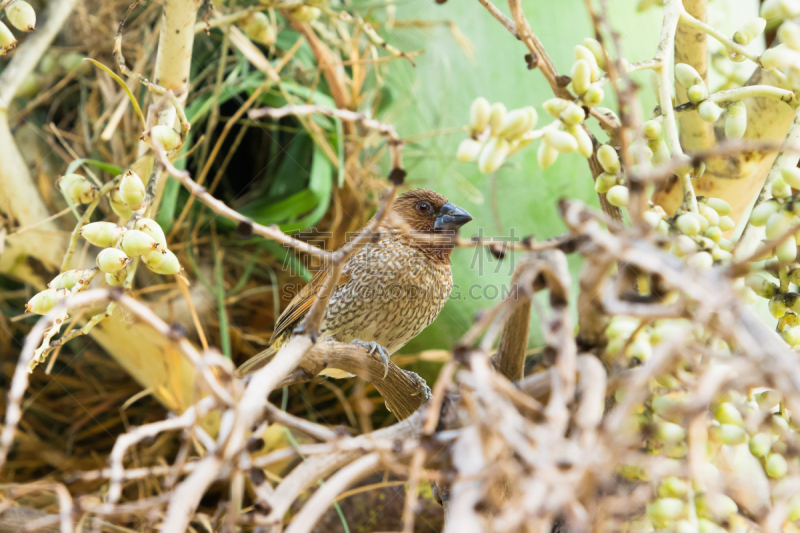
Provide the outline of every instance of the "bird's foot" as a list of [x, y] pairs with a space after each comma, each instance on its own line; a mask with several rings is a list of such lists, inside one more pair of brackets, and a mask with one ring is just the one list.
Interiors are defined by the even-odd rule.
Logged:
[[388, 374], [389, 366], [389, 354], [386, 348], [373, 341], [368, 342], [356, 339], [352, 341], [352, 343], [367, 348], [369, 354], [377, 358], [379, 357], [384, 365], [384, 380]]
[[407, 370], [403, 370], [406, 374], [410, 376], [416, 383], [418, 390], [411, 396], [417, 396], [422, 395], [425, 401], [429, 400], [431, 398], [432, 392], [430, 388], [422, 377], [415, 373], [411, 371]]

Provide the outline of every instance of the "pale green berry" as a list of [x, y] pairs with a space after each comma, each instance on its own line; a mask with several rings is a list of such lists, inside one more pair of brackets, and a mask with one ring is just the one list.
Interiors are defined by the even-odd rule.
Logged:
[[649, 210], [644, 213], [643, 217], [645, 221], [650, 227], [655, 229], [662, 220], [661, 215], [651, 210]]
[[695, 499], [695, 506], [698, 517], [717, 520], [724, 520], [738, 511], [738, 507], [734, 501], [726, 495], [718, 493], [709, 493], [705, 494], [698, 494]]
[[796, 284], [796, 285], [800, 285], [800, 268], [794, 268], [789, 271], [789, 278], [790, 282]]
[[784, 235], [790, 228], [795, 216], [787, 211], [782, 210], [771, 215], [767, 221], [765, 234], [767, 239], [774, 240]]
[[604, 172], [598, 176], [595, 182], [595, 191], [600, 194], [604, 194], [608, 192], [611, 187], [617, 185], [618, 177], [617, 175], [611, 174]]
[[598, 149], [597, 154], [598, 160], [606, 173], [613, 174], [617, 174], [621, 169], [619, 158], [615, 149], [609, 145], [605, 144]]
[[142, 256], [143, 261], [148, 268], [157, 274], [168, 275], [178, 274], [181, 268], [178, 260], [173, 252], [166, 250], [163, 252], [156, 250]]
[[685, 235], [692, 236], [697, 235], [701, 230], [701, 225], [697, 217], [690, 213], [684, 213], [677, 218], [676, 223], [677, 228]]
[[766, 460], [765, 469], [767, 475], [773, 478], [781, 478], [785, 476], [788, 470], [788, 465], [786, 459], [781, 455], [777, 453], [771, 453]]
[[661, 125], [657, 121], [653, 120], [649, 120], [644, 123], [643, 128], [643, 132], [645, 137], [649, 139], [656, 139], [660, 137], [661, 133]]
[[576, 61], [580, 60], [584, 60], [589, 64], [591, 76], [590, 78], [592, 83], [596, 81], [600, 78], [600, 72], [597, 60], [593, 52], [583, 45], [575, 45], [575, 57]]
[[792, 66], [798, 58], [796, 52], [784, 44], [782, 44], [775, 47], [767, 49], [759, 58], [759, 62], [763, 68], [768, 70], [783, 69]]
[[571, 70], [572, 84], [572, 88], [576, 95], [580, 96], [586, 93], [591, 83], [591, 67], [588, 61], [584, 59], [578, 59], [573, 65]]
[[675, 476], [668, 476], [661, 481], [658, 492], [659, 496], [666, 497], [674, 497], [681, 498], [688, 492], [689, 486], [685, 480]]
[[732, 252], [734, 246], [733, 242], [727, 239], [723, 238], [721, 238], [718, 242], [717, 244], [719, 247], [721, 249], [728, 252]]
[[770, 217], [778, 210], [779, 206], [776, 202], [768, 201], [757, 205], [752, 211], [750, 218], [750, 223], [754, 226], [759, 227], [765, 225]]
[[666, 162], [670, 159], [671, 155], [667, 146], [663, 139], [660, 138], [648, 141], [648, 146], [653, 154], [651, 161], [653, 165], [659, 165]]
[[[794, 494], [789, 500], [789, 510], [788, 519], [791, 523], [800, 520], [800, 494]], [[797, 529], [794, 529], [793, 533], [797, 533]]]
[[771, 419], [772, 425], [769, 429], [774, 434], [779, 436], [790, 429], [787, 420], [778, 414], [774, 414]]
[[606, 334], [609, 339], [618, 338], [623, 338], [627, 339], [638, 327], [640, 323], [638, 319], [632, 317], [620, 316], [615, 316], [610, 320], [608, 325], [605, 330]]
[[485, 174], [495, 171], [502, 165], [510, 150], [510, 146], [507, 140], [493, 137], [489, 139], [481, 151], [478, 162], [478, 166], [480, 171]]
[[652, 346], [648, 340], [644, 339], [638, 339], [631, 343], [628, 347], [626, 354], [627, 357], [642, 362], [648, 361], [652, 355]]
[[781, 295], [777, 294], [769, 300], [768, 308], [773, 317], [778, 319], [784, 316], [788, 310], [786, 305]]
[[681, 499], [673, 498], [661, 498], [651, 503], [647, 503], [646, 510], [648, 516], [658, 528], [662, 529], [667, 527], [671, 523], [683, 517], [686, 512], [684, 503]]
[[109, 203], [112, 209], [121, 219], [128, 220], [132, 217], [133, 211], [125, 205], [120, 196], [118, 187], [109, 192]]
[[732, 403], [725, 402], [718, 405], [714, 413], [715, 418], [722, 424], [726, 424], [743, 425], [743, 420], [740, 412]]
[[594, 57], [597, 65], [601, 69], [606, 70], [606, 57], [605, 52], [601, 44], [596, 40], [592, 38], [584, 38], [583, 45], [589, 50], [590, 50]]
[[478, 157], [484, 144], [474, 139], [468, 138], [461, 141], [458, 148], [456, 157], [459, 161], [466, 162], [475, 161]]
[[760, 10], [760, 14], [763, 19], [769, 20], [783, 16], [782, 15], [781, 5], [781, 0], [765, 0], [761, 5]]
[[739, 101], [729, 106], [725, 123], [725, 130], [726, 138], [730, 140], [737, 140], [742, 138], [745, 132], [747, 124], [747, 114], [745, 102]]
[[128, 230], [123, 235], [121, 239], [120, 245], [123, 251], [130, 257], [137, 257], [158, 249], [157, 243], [150, 235], [139, 230]]
[[746, 286], [750, 288], [760, 297], [768, 299], [778, 294], [778, 285], [767, 280], [763, 277], [757, 274], [750, 274], [746, 276], [744, 281]]
[[686, 433], [683, 427], [675, 423], [664, 421], [660, 421], [657, 425], [657, 436], [660, 442], [667, 444], [673, 444], [681, 441], [685, 438]]
[[25, 32], [29, 32], [35, 30], [36, 20], [36, 14], [34, 8], [29, 4], [23, 0], [16, 0], [5, 8], [6, 15], [13, 26], [19, 30]]
[[748, 435], [744, 429], [739, 425], [727, 424], [722, 424], [718, 426], [713, 426], [710, 428], [709, 435], [712, 439], [723, 444], [730, 445], [736, 445], [746, 443], [748, 439]]
[[6, 25], [0, 20], [0, 55], [3, 55], [6, 51], [11, 49], [15, 47], [17, 43], [16, 38]]
[[66, 289], [59, 289], [51, 288], [40, 292], [33, 296], [26, 304], [26, 311], [38, 314], [45, 314], [54, 308], [59, 302], [67, 297], [69, 293]]
[[699, 103], [705, 101], [708, 97], [708, 90], [704, 84], [701, 83], [696, 85], [691, 86], [687, 91], [687, 95], [689, 99], [693, 103]]
[[165, 234], [162, 229], [154, 220], [147, 218], [138, 218], [134, 224], [134, 229], [140, 230], [152, 237], [159, 246], [160, 250], [167, 250]]
[[602, 88], [595, 84], [589, 87], [587, 91], [583, 94], [582, 99], [583, 103], [588, 107], [594, 107], [598, 105], [603, 101], [604, 97], [604, 92]]
[[731, 217], [725, 216], [721, 216], [719, 220], [719, 227], [722, 232], [726, 232], [731, 230], [735, 228], [735, 223]]
[[796, 0], [781, 0], [780, 5], [782, 14], [784, 19], [792, 19], [800, 15], [800, 3]]
[[123, 287], [127, 275], [125, 269], [115, 273], [104, 273], [106, 283], [111, 286], [116, 287]]
[[716, 122], [719, 118], [721, 114], [722, 110], [718, 105], [710, 100], [704, 100], [699, 104], [698, 108], [698, 112], [700, 116], [705, 122], [712, 123]]
[[777, 199], [781, 199], [788, 198], [792, 193], [791, 187], [781, 178], [779, 176], [772, 184], [771, 189], [771, 193], [773, 197]]
[[726, 533], [726, 530], [718, 525], [709, 520], [704, 518], [700, 518], [697, 523], [697, 527], [696, 529], [697, 533]]
[[663, 235], [668, 235], [669, 233], [669, 225], [665, 220], [661, 220], [656, 227], [656, 231], [660, 234]]
[[555, 148], [551, 147], [548, 143], [544, 141], [540, 143], [538, 150], [537, 155], [538, 162], [542, 169], [546, 169], [550, 167], [556, 160], [559, 154], [559, 153]]
[[800, 328], [795, 327], [793, 328], [788, 328], [781, 332], [781, 336], [788, 345], [793, 348], [800, 344]]
[[782, 398], [780, 392], [770, 389], [755, 394], [755, 399], [758, 404], [760, 409], [767, 411], [770, 411], [778, 406]]
[[781, 42], [786, 44], [790, 48], [796, 51], [800, 50], [800, 26], [799, 26], [790, 20], [786, 20], [779, 28], [777, 34]]
[[711, 255], [713, 260], [716, 262], [729, 262], [732, 258], [732, 254], [728, 251], [722, 249], [716, 246], [712, 251]]
[[105, 273], [114, 273], [123, 269], [126, 265], [129, 257], [121, 250], [114, 248], [106, 248], [99, 253], [96, 259], [96, 263], [99, 269]]
[[478, 97], [472, 102], [470, 109], [470, 118], [469, 125], [472, 131], [478, 133], [482, 133], [489, 124], [490, 115], [492, 110], [491, 105], [485, 97]]
[[317, 7], [303, 5], [291, 11], [291, 16], [295, 19], [301, 22], [310, 22], [317, 19], [321, 16], [321, 10]]
[[49, 288], [60, 289], [70, 289], [77, 285], [82, 285], [90, 281], [93, 276], [93, 269], [86, 269], [84, 270], [71, 270], [60, 274], [53, 279], [48, 285]]
[[569, 101], [559, 98], [552, 98], [545, 101], [542, 106], [549, 114], [555, 118], [559, 118], [562, 112], [563, 112], [573, 103]]
[[544, 136], [544, 141], [550, 146], [555, 149], [560, 153], [568, 153], [576, 151], [578, 147], [578, 143], [575, 137], [564, 131], [558, 130], [549, 130]]
[[589, 159], [593, 153], [593, 145], [591, 137], [581, 124], [574, 126], [567, 127], [567, 133], [571, 134], [577, 141], [577, 152], [582, 156]]
[[93, 185], [86, 177], [76, 174], [69, 174], [61, 177], [58, 182], [59, 187], [63, 194], [75, 204], [86, 204], [92, 202], [96, 197], [99, 189]]
[[794, 236], [792, 235], [785, 239], [776, 247], [776, 256], [780, 262], [785, 263], [793, 262], [796, 258], [797, 254], [797, 244]]
[[125, 228], [110, 222], [95, 222], [82, 226], [78, 233], [92, 244], [103, 248], [116, 246], [119, 239], [125, 231]]
[[722, 236], [722, 230], [717, 226], [710, 226], [705, 232], [703, 232], [704, 236], [708, 238], [717, 243], [721, 240]]
[[684, 63], [677, 63], [674, 68], [675, 72], [675, 76], [680, 83], [686, 88], [703, 83], [702, 77], [699, 74], [692, 66]]
[[750, 440], [749, 447], [751, 454], [756, 457], [759, 458], [766, 456], [770, 450], [772, 442], [772, 438], [768, 433], [760, 432], [752, 436]]
[[141, 179], [136, 173], [131, 170], [127, 170], [123, 175], [119, 187], [119, 194], [122, 201], [129, 209], [134, 210], [140, 209], [144, 205], [145, 197], [145, 187]]
[[781, 171], [781, 177], [785, 183], [794, 189], [800, 189], [800, 168], [794, 167], [790, 168], [783, 168]]
[[152, 141], [157, 141], [166, 152], [170, 152], [180, 144], [181, 140], [179, 133], [169, 126], [163, 125], [156, 125], [143, 135], [144, 140], [153, 148], [156, 148]]
[[676, 237], [671, 250], [673, 254], [679, 257], [683, 257], [696, 251], [697, 249], [697, 244], [688, 236], [683, 234]]
[[489, 125], [492, 135], [496, 135], [502, 126], [507, 112], [505, 105], [499, 102], [491, 105], [489, 120]]
[[582, 107], [570, 102], [566, 109], [561, 113], [559, 117], [565, 125], [572, 126], [579, 124], [585, 120], [585, 113]]
[[616, 113], [612, 110], [608, 108], [604, 107], [595, 107], [596, 111], [612, 120], [614, 122], [619, 122], [619, 118]]
[[624, 207], [628, 205], [629, 201], [629, 192], [628, 188], [622, 185], [617, 185], [610, 188], [607, 193], [607, 199], [609, 203], [617, 207]]
[[687, 260], [687, 263], [689, 266], [698, 270], [705, 270], [710, 269], [713, 265], [713, 259], [712, 255], [705, 251], [701, 251], [696, 253]]
[[708, 206], [709, 205], [700, 204], [699, 209], [700, 215], [704, 217], [708, 222], [710, 226], [715, 226], [719, 225], [720, 217], [717, 211]]
[[[758, 17], [743, 25], [738, 31], [734, 33], [733, 38], [734, 42], [743, 46], [745, 46], [761, 35], [766, 27], [766, 19]], [[781, 37], [781, 42], [786, 42], [782, 39]]]
[[512, 139], [519, 136], [527, 131], [531, 129], [531, 116], [527, 109], [516, 109], [507, 113], [502, 123], [501, 127], [497, 130], [496, 135], [507, 139]]
[[275, 43], [276, 37], [274, 29], [267, 16], [262, 12], [255, 12], [239, 21], [238, 24], [246, 36], [254, 42], [269, 46]]

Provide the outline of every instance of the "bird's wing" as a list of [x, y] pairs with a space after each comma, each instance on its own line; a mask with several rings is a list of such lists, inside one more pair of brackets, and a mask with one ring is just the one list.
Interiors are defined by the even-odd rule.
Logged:
[[[327, 270], [319, 270], [312, 278], [300, 291], [293, 299], [276, 322], [271, 341], [272, 344], [285, 333], [290, 332], [303, 320], [313, 304], [316, 300], [316, 296], [323, 285], [327, 277]], [[346, 283], [350, 278], [343, 272], [337, 283], [337, 287]]]
[[[240, 378], [264, 366], [275, 353], [280, 349], [283, 335], [290, 333], [305, 317], [316, 299], [316, 295], [322, 286], [327, 276], [327, 271], [322, 270], [316, 273], [312, 278], [293, 299], [277, 321], [270, 342], [270, 346], [241, 365], [236, 371], [236, 376]], [[337, 287], [347, 282], [350, 278], [343, 272], [337, 283]], [[343, 377], [336, 375], [335, 377]]]

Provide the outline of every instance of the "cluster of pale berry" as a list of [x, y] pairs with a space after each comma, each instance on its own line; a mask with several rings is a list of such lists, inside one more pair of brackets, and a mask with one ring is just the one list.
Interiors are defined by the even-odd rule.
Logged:
[[250, 15], [238, 21], [238, 25], [245, 35], [254, 42], [267, 46], [271, 46], [276, 42], [277, 32], [276, 26], [272, 20], [264, 13], [260, 11], [256, 11]]
[[[163, 275], [174, 275], [180, 272], [181, 266], [175, 254], [167, 249], [165, 234], [157, 222], [149, 218], [135, 217], [127, 227], [110, 222], [95, 222], [84, 225], [80, 230], [80, 235], [90, 243], [103, 249], [96, 257], [96, 269], [67, 271], [57, 276], [49, 285], [48, 289], [35, 295], [27, 304], [28, 311], [40, 314], [47, 313], [60, 301], [79, 289], [84, 289], [98, 271], [103, 272], [107, 283], [116, 287], [123, 286], [129, 273], [128, 268], [134, 258], [140, 257], [145, 265], [153, 272]], [[135, 172], [127, 170], [121, 177], [118, 187], [108, 195], [112, 209], [123, 218], [130, 218], [145, 205], [146, 197], [145, 185]], [[75, 204], [86, 204], [97, 200], [99, 189], [82, 175], [72, 174], [61, 177], [59, 186], [66, 197]]]
[[785, 19], [778, 29], [777, 34], [781, 44], [765, 51], [761, 56], [759, 61], [763, 68], [770, 70], [775, 69], [785, 73], [793, 87], [800, 87], [800, 25], [791, 21], [800, 15], [800, 2], [788, 0], [766, 0], [761, 7], [761, 16], [767, 21], [779, 19]]
[[[756, 389], [746, 395], [730, 390], [716, 398], [710, 409], [707, 430], [707, 461], [703, 466], [703, 479], [707, 481], [719, 480], [719, 467], [746, 470], [765, 479], [779, 480], [785, 477], [792, 462], [800, 466], [800, 461], [791, 454], [787, 442], [795, 436], [790, 415], [782, 406], [780, 393], [770, 389]], [[645, 469], [631, 465], [622, 467], [620, 474], [633, 481], [651, 483], [656, 495], [646, 507], [646, 514], [629, 523], [630, 531], [651, 531], [655, 530], [721, 532], [732, 526], [745, 526], [745, 521], [733, 499], [720, 493], [708, 491], [701, 480], [672, 476], [653, 480]], [[689, 453], [684, 408], [696, 401], [686, 389], [698, 380], [691, 361], [686, 361], [671, 373], [660, 376], [651, 383], [652, 393], [640, 407], [637, 425], [649, 435], [647, 446], [649, 452], [664, 456], [666, 461], [680, 461]], [[673, 337], [677, 331], [692, 327], [687, 319], [659, 320], [647, 325], [632, 317], [616, 316], [609, 323], [605, 332], [609, 341], [605, 355], [608, 364], [630, 366], [647, 361], [658, 344]], [[706, 347], [717, 359], [716, 364], [723, 365], [729, 350], [725, 343], [706, 334], [702, 327], [694, 327], [691, 334], [696, 341]], [[790, 498], [787, 527], [797, 532], [791, 523], [800, 519], [800, 495]]]
[[[687, 94], [689, 101], [697, 106], [697, 111], [702, 120], [709, 123], [714, 123], [719, 119], [723, 109], [710, 99], [706, 84], [695, 69], [689, 65], [679, 62], [675, 67], [675, 76], [682, 85], [687, 88]], [[731, 140], [740, 139], [744, 135], [747, 123], [745, 102], [737, 101], [729, 105], [725, 123], [725, 133], [727, 138]]]
[[[5, 14], [10, 24], [20, 31], [29, 32], [35, 30], [36, 18], [36, 14], [32, 6], [27, 2], [23, 0], [15, 0], [5, 7]], [[9, 50], [16, 46], [17, 40], [9, 28], [0, 20], [0, 55], [4, 55]]]
[[[575, 47], [576, 60], [572, 68], [572, 77], [568, 87], [577, 96], [575, 101], [558, 98], [550, 99], [543, 104], [544, 109], [557, 120], [538, 130], [534, 130], [538, 119], [536, 110], [529, 106], [508, 112], [502, 103], [490, 104], [484, 97], [477, 98], [472, 104], [470, 110], [470, 137], [460, 143], [457, 153], [457, 159], [466, 162], [478, 160], [479, 170], [483, 173], [494, 172], [508, 158], [537, 139], [542, 138], [538, 151], [538, 163], [545, 169], [552, 165], [561, 153], [577, 152], [588, 159], [592, 154], [592, 141], [583, 124], [586, 117], [585, 107], [596, 107], [605, 97], [599, 82], [601, 75], [601, 69], [605, 64], [605, 54], [599, 42], [588, 37], [583, 44]], [[612, 111], [599, 107], [603, 113], [614, 115]]]
[[538, 119], [537, 111], [531, 106], [508, 112], [505, 106], [501, 103], [490, 104], [485, 98], [479, 97], [472, 104], [470, 110], [470, 138], [463, 140], [458, 148], [457, 157], [460, 161], [469, 162], [477, 159], [480, 171], [484, 173], [492, 172], [501, 166], [504, 160], [532, 142], [532, 133]]

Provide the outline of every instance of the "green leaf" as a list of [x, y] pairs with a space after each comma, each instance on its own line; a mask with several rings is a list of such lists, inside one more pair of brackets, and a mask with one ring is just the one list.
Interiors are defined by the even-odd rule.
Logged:
[[146, 123], [144, 116], [138, 102], [133, 94], [124, 81], [110, 69], [101, 63], [91, 58], [87, 58], [83, 59], [90, 62], [111, 76], [123, 89], [126, 93], [142, 123], [142, 127], [144, 127]]
[[83, 165], [86, 164], [107, 172], [112, 175], [115, 176], [123, 173], [124, 169], [116, 165], [92, 159], [80, 158], [71, 162], [66, 171], [65, 174], [72, 174]]
[[327, 211], [331, 200], [333, 188], [333, 165], [322, 150], [315, 144], [309, 188], [319, 202], [315, 209], [310, 213], [296, 222], [280, 225], [281, 231], [288, 232], [299, 231], [316, 225], [322, 218]]

